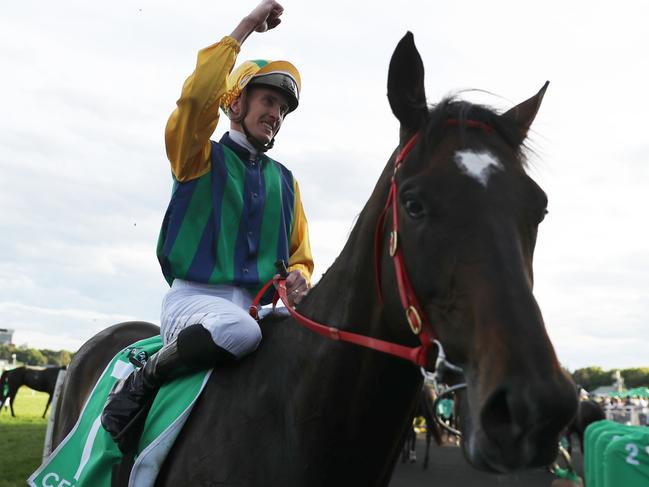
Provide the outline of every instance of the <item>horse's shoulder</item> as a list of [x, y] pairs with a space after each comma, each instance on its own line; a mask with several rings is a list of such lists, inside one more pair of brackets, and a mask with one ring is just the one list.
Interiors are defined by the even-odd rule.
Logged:
[[292, 361], [298, 350], [291, 340], [291, 327], [296, 325], [290, 323], [290, 318], [282, 314], [269, 314], [259, 321], [263, 337], [258, 349], [254, 352], [231, 364], [216, 366], [205, 389], [208, 394], [215, 394], [220, 397], [219, 402], [240, 401], [248, 401], [243, 398], [257, 398], [253, 400], [269, 399], [268, 394], [272, 395], [284, 386], [287, 378], [285, 374], [288, 363]]
[[264, 336], [265, 337], [270, 336], [277, 332], [278, 328], [284, 326], [285, 322], [291, 317], [285, 313], [281, 311], [275, 311], [264, 315], [258, 322]]

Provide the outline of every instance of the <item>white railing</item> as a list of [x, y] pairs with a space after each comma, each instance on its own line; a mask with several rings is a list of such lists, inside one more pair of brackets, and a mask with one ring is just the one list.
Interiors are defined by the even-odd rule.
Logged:
[[626, 405], [621, 407], [617, 406], [607, 405], [604, 408], [607, 419], [620, 423], [630, 425], [649, 425], [649, 408], [640, 406]]

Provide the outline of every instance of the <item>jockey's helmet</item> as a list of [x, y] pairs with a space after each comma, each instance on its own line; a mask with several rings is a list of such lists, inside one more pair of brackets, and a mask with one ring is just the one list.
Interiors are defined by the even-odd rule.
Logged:
[[246, 87], [255, 85], [268, 86], [281, 90], [287, 98], [289, 105], [289, 113], [297, 108], [299, 101], [299, 95], [301, 87], [300, 75], [296, 67], [288, 61], [250, 60], [244, 62], [230, 73], [226, 81], [227, 85], [225, 94], [221, 97], [220, 106], [227, 114], [228, 108], [233, 101], [238, 98]]

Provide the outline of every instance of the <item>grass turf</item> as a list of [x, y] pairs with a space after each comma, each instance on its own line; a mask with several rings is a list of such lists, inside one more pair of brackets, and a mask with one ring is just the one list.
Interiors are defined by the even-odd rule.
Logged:
[[27, 477], [39, 466], [41, 462], [47, 419], [41, 418], [48, 397], [46, 393], [36, 392], [24, 386], [18, 391], [14, 406], [16, 417], [11, 417], [10, 410], [3, 407], [0, 413], [0, 473], [0, 487], [25, 486]]

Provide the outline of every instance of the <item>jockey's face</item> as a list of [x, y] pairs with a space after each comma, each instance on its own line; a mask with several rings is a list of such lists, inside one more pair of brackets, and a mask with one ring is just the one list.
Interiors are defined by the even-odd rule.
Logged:
[[[270, 142], [279, 129], [285, 116], [289, 109], [287, 98], [281, 91], [261, 86], [255, 86], [248, 89], [246, 96], [247, 108], [247, 112], [243, 122], [250, 134], [260, 142], [264, 144]], [[233, 103], [232, 107], [240, 109], [241, 97]], [[241, 130], [241, 127], [236, 127], [233, 123], [233, 128]]]

